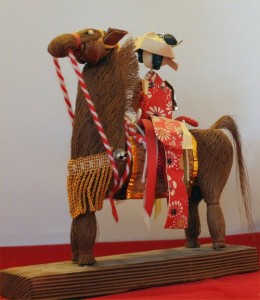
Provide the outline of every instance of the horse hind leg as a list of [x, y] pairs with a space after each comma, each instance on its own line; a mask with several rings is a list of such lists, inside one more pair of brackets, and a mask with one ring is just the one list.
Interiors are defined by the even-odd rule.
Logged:
[[225, 222], [222, 210], [220, 206], [220, 196], [228, 178], [229, 173], [229, 169], [230, 169], [228, 165], [223, 165], [227, 168], [227, 172], [221, 172], [221, 170], [209, 171], [204, 175], [200, 181], [200, 185], [204, 200], [207, 206], [207, 222], [209, 231], [213, 244], [213, 248], [218, 250], [225, 247], [225, 235], [226, 231]]
[[[220, 206], [220, 196], [226, 183], [231, 169], [233, 159], [231, 155], [229, 160], [227, 160], [218, 170], [217, 166], [207, 171], [209, 173], [203, 177], [203, 184], [201, 181], [201, 189], [203, 196], [205, 202], [207, 206], [207, 219], [208, 227], [213, 244], [213, 248], [218, 250], [225, 247], [225, 235], [226, 231], [225, 222], [222, 210]], [[212, 166], [214, 166], [215, 162], [213, 159]]]
[[192, 188], [190, 197], [189, 198], [189, 210], [188, 227], [185, 231], [186, 241], [185, 247], [190, 248], [196, 248], [200, 247], [199, 241], [198, 240], [201, 230], [200, 220], [198, 207], [200, 202], [202, 199], [202, 195], [200, 190], [198, 186], [194, 185]]
[[209, 199], [206, 199], [207, 206], [207, 220], [208, 226], [212, 241], [214, 249], [219, 250], [222, 248], [226, 247], [225, 240], [225, 235], [226, 231], [225, 222], [221, 207], [220, 206], [219, 199], [210, 199], [214, 201], [207, 201]]
[[[207, 205], [207, 221], [210, 234], [212, 240], [213, 248], [217, 250], [225, 247], [225, 222], [222, 211], [219, 201], [219, 197], [212, 197], [212, 195], [208, 197], [204, 195], [203, 198]], [[198, 240], [201, 230], [200, 220], [199, 216], [198, 207], [201, 200], [202, 196], [198, 198], [198, 193], [200, 193], [199, 187], [194, 186], [191, 196], [189, 200], [189, 216], [188, 227], [185, 231], [186, 241], [186, 248], [194, 248], [201, 247]]]
[[195, 135], [198, 146], [199, 172], [198, 173], [197, 182], [207, 206], [207, 222], [214, 249], [218, 249], [225, 247], [225, 234], [226, 230], [224, 217], [220, 205], [220, 196], [229, 176], [231, 170], [233, 159], [233, 148], [231, 143], [227, 136], [220, 130], [216, 130], [208, 129], [210, 130], [198, 131]]

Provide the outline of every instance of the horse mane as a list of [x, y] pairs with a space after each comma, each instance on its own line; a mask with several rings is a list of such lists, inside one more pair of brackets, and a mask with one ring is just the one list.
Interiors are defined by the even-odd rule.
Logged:
[[139, 96], [141, 88], [141, 81], [138, 74], [139, 69], [139, 65], [136, 57], [135, 48], [135, 44], [132, 38], [129, 38], [123, 45], [119, 50], [119, 59], [120, 63], [124, 66], [128, 65], [128, 68], [123, 67], [122, 70], [123, 77], [127, 80], [127, 86], [125, 87], [126, 97], [126, 112], [136, 112], [139, 104]]

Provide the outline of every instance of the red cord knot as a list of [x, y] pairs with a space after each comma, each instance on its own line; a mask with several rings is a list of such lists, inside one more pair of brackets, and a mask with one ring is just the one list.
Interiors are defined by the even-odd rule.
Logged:
[[198, 127], [199, 123], [195, 120], [191, 118], [184, 116], [180, 116], [178, 117], [174, 120], [180, 121], [184, 121], [188, 124], [194, 127]]

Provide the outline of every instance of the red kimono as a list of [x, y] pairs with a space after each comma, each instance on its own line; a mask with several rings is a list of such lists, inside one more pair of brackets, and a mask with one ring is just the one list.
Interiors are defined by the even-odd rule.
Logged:
[[[157, 172], [159, 176], [164, 176], [168, 186], [168, 210], [167, 219], [165, 224], [165, 228], [187, 228], [188, 222], [188, 198], [183, 178], [184, 176], [183, 167], [181, 163], [182, 155], [182, 148], [183, 136], [182, 127], [180, 122], [172, 119], [172, 112], [177, 106], [174, 97], [174, 90], [168, 82], [162, 80], [157, 73], [151, 71], [147, 73], [144, 82], [143, 91], [140, 103], [140, 108], [142, 109], [141, 120], [146, 130], [147, 140], [148, 165], [147, 174], [147, 185], [150, 188], [145, 190], [145, 207], [149, 215], [151, 215], [154, 199], [154, 193], [155, 187], [148, 184], [155, 181], [154, 177]], [[150, 157], [155, 154], [153, 143], [156, 144], [158, 139], [158, 157]], [[154, 128], [151, 134], [151, 125]], [[149, 162], [154, 161], [154, 164], [149, 164]]]

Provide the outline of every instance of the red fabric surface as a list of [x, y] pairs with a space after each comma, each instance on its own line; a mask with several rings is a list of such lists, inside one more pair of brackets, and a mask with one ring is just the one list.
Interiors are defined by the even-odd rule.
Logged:
[[[134, 291], [113, 295], [98, 297], [94, 299], [176, 299], [174, 300], [183, 299], [260, 299], [260, 272], [252, 272], [250, 273], [240, 274], [218, 278], [204, 280], [195, 282], [157, 287]], [[2, 269], [20, 266], [30, 265], [54, 262], [70, 260], [70, 245], [42, 245], [40, 246], [27, 246], [5, 247], [0, 247], [0, 268]], [[120, 242], [102, 243], [97, 243], [95, 247], [95, 256], [101, 256], [128, 253], [160, 249], [164, 249], [183, 246], [185, 241], [181, 240], [174, 241], [170, 240], [155, 241]], [[257, 247], [260, 256], [260, 232], [253, 234], [246, 234], [230, 236], [225, 237], [227, 244], [251, 246]], [[200, 239], [201, 244], [210, 243], [209, 237]]]
[[147, 176], [145, 192], [145, 209], [148, 215], [151, 216], [155, 199], [156, 174], [157, 167], [157, 163], [155, 163], [157, 160], [155, 137], [153, 126], [151, 121], [146, 119], [141, 120], [144, 126], [146, 134], [147, 157]]
[[139, 299], [164, 300], [168, 299], [177, 300], [187, 299], [191, 300], [212, 299], [239, 299], [243, 300], [250, 299], [260, 299], [260, 272], [253, 272], [251, 273], [241, 274], [211, 279], [204, 280], [196, 282], [192, 282], [181, 284], [171, 285], [151, 288], [123, 293], [115, 295], [111, 295], [99, 297], [95, 297], [95, 299], [105, 300], [112, 299], [114, 300], [119, 299]]

